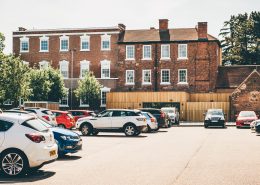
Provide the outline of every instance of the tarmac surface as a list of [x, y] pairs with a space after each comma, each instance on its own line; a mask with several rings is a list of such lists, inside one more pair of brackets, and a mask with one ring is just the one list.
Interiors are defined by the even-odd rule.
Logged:
[[5, 178], [0, 175], [0, 183], [9, 184], [67, 185], [140, 185], [260, 185], [260, 137], [258, 136], [249, 129], [236, 129], [236, 127], [218, 128], [212, 128], [206, 129], [201, 126], [196, 127], [192, 126], [187, 127], [181, 126], [167, 129], [162, 129], [157, 133], [152, 133], [142, 134], [138, 137], [127, 137], [123, 134], [117, 133], [101, 133], [97, 136], [83, 137], [83, 150], [78, 153], [66, 156], [52, 163], [45, 166], [35, 174], [22, 177], [10, 178]]

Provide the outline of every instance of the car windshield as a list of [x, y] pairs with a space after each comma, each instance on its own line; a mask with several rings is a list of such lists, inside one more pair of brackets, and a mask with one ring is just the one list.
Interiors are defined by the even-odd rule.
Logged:
[[222, 116], [223, 114], [223, 112], [219, 111], [209, 111], [208, 114], [211, 115], [217, 115]]
[[242, 111], [244, 112], [240, 112], [239, 115], [241, 117], [256, 117], [256, 116], [255, 112], [249, 111]]

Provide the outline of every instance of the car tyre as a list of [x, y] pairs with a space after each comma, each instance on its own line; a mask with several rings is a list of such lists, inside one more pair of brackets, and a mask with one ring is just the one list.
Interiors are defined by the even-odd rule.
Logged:
[[204, 124], [204, 128], [208, 128], [208, 125]]
[[124, 132], [126, 136], [135, 136], [137, 132], [137, 129], [135, 125], [131, 124], [127, 124], [124, 128]]
[[[0, 169], [5, 176], [13, 177], [25, 174], [28, 170], [29, 166], [27, 157], [23, 153], [18, 150], [9, 150], [2, 153], [0, 159]], [[12, 164], [11, 162], [12, 160]], [[16, 162], [13, 162], [14, 161]]]
[[80, 127], [82, 128], [80, 129], [83, 136], [86, 136], [91, 134], [93, 129], [91, 125], [89, 124], [84, 124]]
[[93, 130], [92, 133], [93, 137], [94, 136], [98, 135], [99, 131], [95, 130]]

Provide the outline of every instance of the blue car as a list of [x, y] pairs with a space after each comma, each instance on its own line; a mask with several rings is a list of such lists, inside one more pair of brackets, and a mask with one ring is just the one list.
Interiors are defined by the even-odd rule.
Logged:
[[72, 131], [66, 129], [55, 127], [51, 127], [50, 130], [54, 133], [54, 137], [57, 143], [58, 147], [58, 152], [59, 156], [62, 156], [68, 153], [75, 153], [82, 149], [82, 140], [80, 136], [76, 133]]

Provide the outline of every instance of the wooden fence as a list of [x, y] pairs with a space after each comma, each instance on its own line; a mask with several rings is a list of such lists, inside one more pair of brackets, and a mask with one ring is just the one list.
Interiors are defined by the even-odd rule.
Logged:
[[35, 101], [31, 101], [29, 102], [24, 102], [24, 106], [27, 107], [37, 107], [46, 108], [52, 110], [59, 110], [59, 102], [46, 102], [42, 101], [36, 102], [37, 101], [33, 102]]
[[107, 98], [106, 107], [109, 108], [127, 108], [131, 109], [142, 108], [143, 103], [150, 102], [176, 102], [180, 103], [180, 117], [182, 120], [193, 121], [203, 121], [203, 114], [207, 109], [212, 108], [222, 108], [227, 115], [227, 118], [229, 118], [230, 109], [230, 105], [229, 100], [230, 93], [191, 93], [191, 94], [184, 92], [111, 92], [107, 94]]
[[190, 121], [203, 121], [204, 119], [203, 113], [204, 113], [209, 109], [211, 108], [222, 109], [226, 115], [226, 118], [229, 118], [230, 116], [230, 103], [228, 102], [187, 102], [186, 106], [186, 119]]

